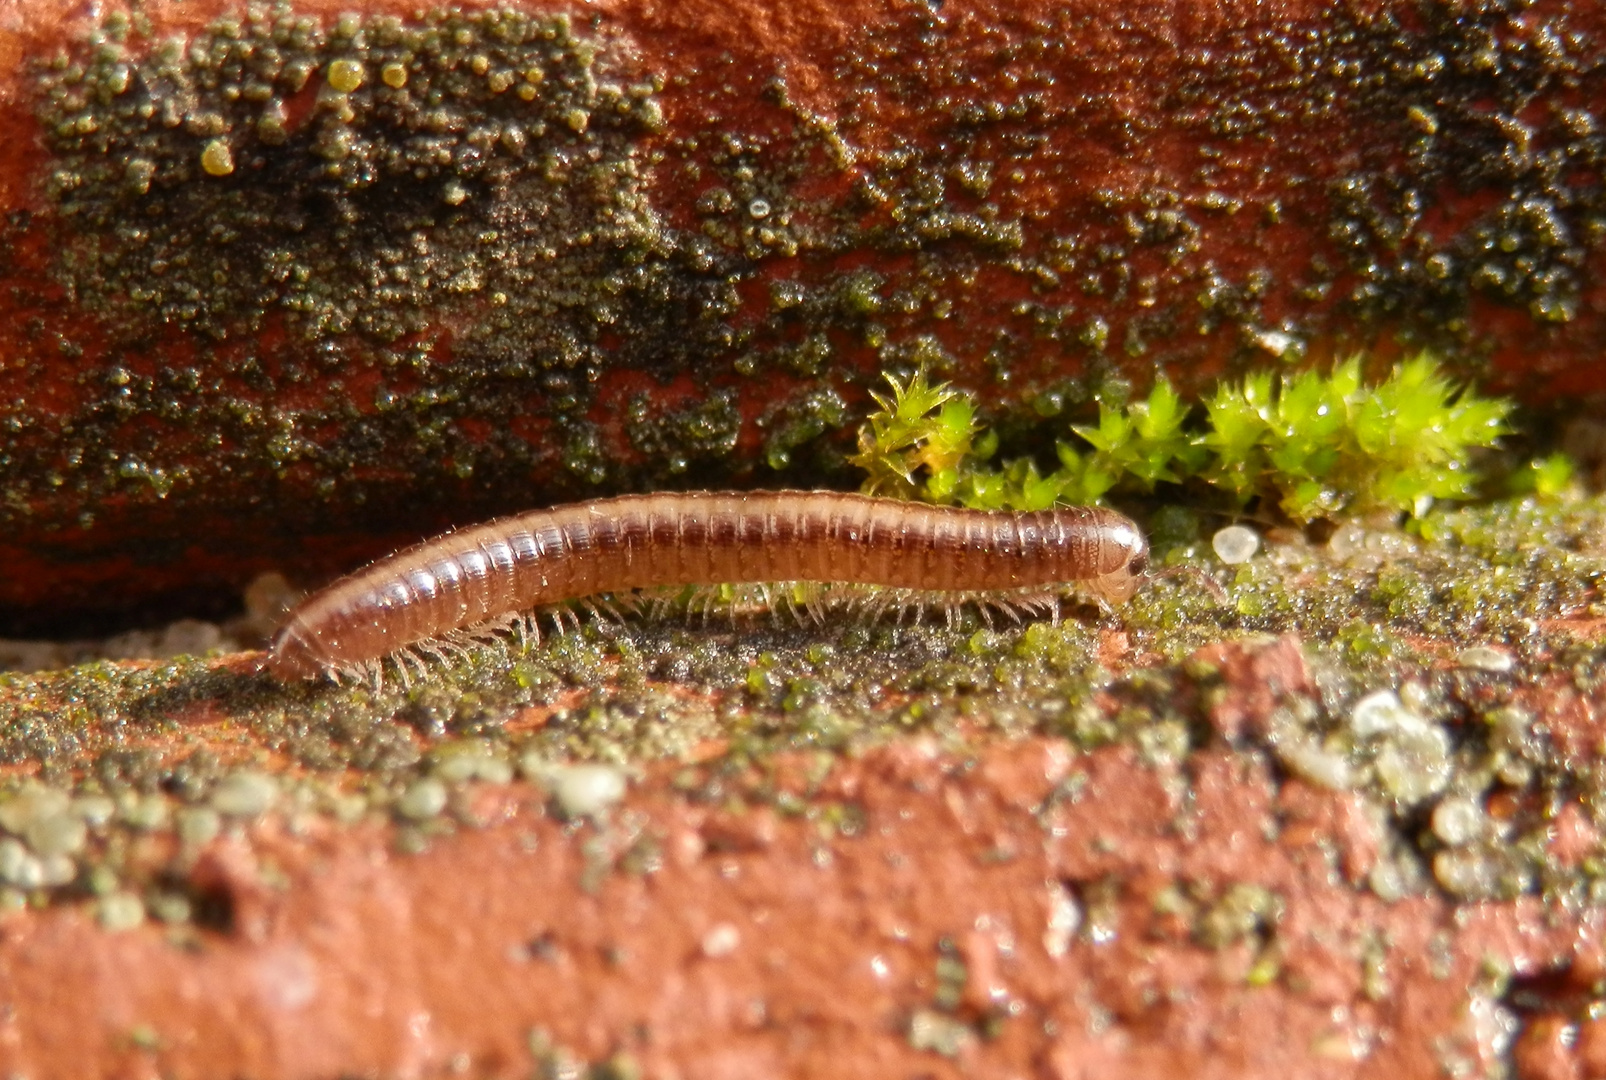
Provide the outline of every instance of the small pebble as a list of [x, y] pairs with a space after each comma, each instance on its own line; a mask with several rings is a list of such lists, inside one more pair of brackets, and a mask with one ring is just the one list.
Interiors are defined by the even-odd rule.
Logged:
[[1501, 650], [1484, 646], [1475, 646], [1461, 650], [1458, 655], [1458, 660], [1461, 666], [1496, 673], [1507, 673], [1514, 669], [1515, 659], [1511, 654]]
[[145, 921], [145, 906], [138, 896], [126, 891], [117, 891], [101, 899], [98, 905], [98, 915], [101, 926], [110, 931], [122, 931], [134, 929]]
[[497, 755], [488, 746], [471, 744], [441, 755], [433, 770], [435, 776], [447, 783], [457, 783], [474, 780], [503, 784], [510, 782], [513, 775], [512, 765]]
[[99, 827], [110, 821], [115, 814], [117, 808], [115, 802], [106, 796], [90, 794], [79, 796], [73, 799], [71, 809], [73, 813], [91, 827]]
[[69, 810], [71, 799], [65, 791], [39, 786], [32, 786], [24, 789], [11, 799], [0, 805], [0, 827], [14, 834], [22, 834], [35, 820], [57, 816], [65, 813]]
[[1362, 697], [1352, 707], [1350, 715], [1350, 727], [1355, 735], [1365, 738], [1421, 727], [1424, 721], [1405, 708], [1398, 695], [1393, 690], [1380, 690]]
[[1240, 525], [1231, 525], [1217, 531], [1212, 538], [1212, 548], [1224, 564], [1237, 565], [1246, 562], [1256, 554], [1260, 547], [1260, 537], [1253, 529]]
[[170, 819], [169, 809], [166, 799], [160, 795], [154, 794], [142, 797], [134, 792], [121, 797], [120, 809], [122, 818], [130, 827], [145, 831], [155, 831], [165, 827]]
[[411, 821], [425, 821], [438, 815], [445, 807], [448, 796], [447, 788], [439, 779], [425, 778], [414, 782], [395, 803], [395, 812]]
[[22, 843], [14, 839], [7, 838], [0, 841], [0, 880], [26, 889], [36, 887], [41, 876], [37, 858], [28, 852]]
[[597, 764], [583, 764], [558, 769], [549, 777], [554, 798], [564, 815], [571, 818], [598, 815], [622, 799], [628, 786], [623, 771], [615, 767]]
[[177, 816], [176, 829], [180, 839], [186, 846], [197, 847], [204, 846], [216, 837], [221, 830], [222, 822], [219, 814], [212, 809], [201, 807], [192, 807], [183, 809]]
[[39, 818], [32, 822], [25, 831], [24, 837], [31, 849], [42, 857], [73, 854], [83, 849], [87, 836], [87, 827], [83, 821], [69, 813], [64, 812], [53, 816]]
[[211, 807], [222, 814], [235, 817], [258, 817], [272, 808], [278, 797], [279, 791], [277, 781], [269, 775], [253, 771], [239, 771], [226, 776], [215, 788], [210, 799]]
[[1449, 797], [1440, 801], [1434, 810], [1431, 819], [1431, 829], [1439, 840], [1452, 847], [1463, 846], [1477, 839], [1482, 832], [1485, 820], [1484, 812], [1478, 801], [1463, 797]]
[[709, 929], [702, 939], [702, 951], [708, 958], [718, 958], [730, 955], [740, 945], [740, 935], [738, 930], [732, 923], [722, 922]]
[[78, 875], [78, 866], [70, 856], [63, 854], [55, 854], [41, 857], [39, 861], [41, 876], [40, 884], [44, 887], [59, 887], [72, 883]]

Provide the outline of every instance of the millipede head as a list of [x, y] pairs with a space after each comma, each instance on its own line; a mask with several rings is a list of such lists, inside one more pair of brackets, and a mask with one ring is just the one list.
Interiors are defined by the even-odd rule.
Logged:
[[285, 682], [315, 678], [333, 669], [330, 662], [306, 635], [300, 619], [294, 617], [277, 631], [269, 646], [264, 666], [274, 677]]
[[1106, 529], [1102, 541], [1104, 545], [1114, 547], [1119, 557], [1119, 563], [1115, 569], [1091, 578], [1086, 588], [1108, 604], [1121, 604], [1130, 599], [1149, 578], [1150, 553], [1147, 541], [1139, 530], [1121, 518], [1119, 524]]

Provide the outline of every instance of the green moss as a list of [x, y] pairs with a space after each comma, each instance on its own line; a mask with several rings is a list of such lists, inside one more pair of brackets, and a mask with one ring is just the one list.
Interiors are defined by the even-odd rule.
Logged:
[[[1099, 425], [1071, 428], [1092, 451], [1058, 443], [1059, 468], [1042, 475], [1032, 459], [1019, 459], [994, 468], [984, 463], [995, 443], [976, 423], [974, 403], [947, 385], [932, 385], [922, 370], [903, 383], [888, 375], [894, 389], [860, 431], [860, 453], [850, 460], [869, 474], [863, 490], [986, 508], [1042, 509], [1060, 503], [1099, 502], [1108, 492], [1150, 492], [1159, 483], [1200, 482], [1227, 494], [1237, 508], [1259, 498], [1298, 523], [1328, 516], [1402, 510], [1421, 518], [1436, 500], [1470, 498], [1476, 490], [1472, 451], [1491, 447], [1502, 433], [1512, 405], [1454, 388], [1425, 353], [1399, 364], [1387, 379], [1370, 387], [1363, 382], [1359, 357], [1340, 364], [1328, 376], [1309, 371], [1279, 378], [1270, 373], [1252, 374], [1240, 384], [1223, 383], [1206, 400], [1203, 426], [1188, 425], [1189, 408], [1165, 379], [1159, 379], [1146, 399], [1122, 408], [1101, 400]], [[1563, 461], [1551, 459], [1532, 470], [1534, 489], [1553, 494], [1564, 488], [1570, 475]]]
[[973, 399], [945, 384], [932, 385], [922, 367], [904, 383], [887, 374], [893, 392], [890, 397], [871, 392], [880, 409], [870, 415], [859, 435], [859, 452], [847, 460], [868, 474], [862, 486], [865, 493], [907, 498], [919, 496], [938, 502], [951, 501], [959, 484], [962, 464], [976, 451], [974, 440], [978, 430]]

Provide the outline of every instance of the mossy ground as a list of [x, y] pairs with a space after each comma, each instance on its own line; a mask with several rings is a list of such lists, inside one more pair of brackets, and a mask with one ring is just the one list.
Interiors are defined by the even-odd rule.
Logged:
[[[1215, 521], [1178, 507], [1154, 507], [1146, 514], [1162, 564], [1194, 564], [1226, 583], [1232, 602], [1223, 608], [1186, 575], [1157, 581], [1116, 612], [1070, 603], [1061, 622], [985, 620], [970, 610], [952, 627], [939, 616], [914, 625], [834, 614], [818, 625], [764, 612], [593, 621], [536, 645], [490, 644], [405, 686], [280, 685], [239, 657], [183, 657], [165, 663], [93, 662], [62, 671], [0, 675], [0, 749], [14, 810], [0, 859], [8, 900], [140, 895], [152, 912], [193, 910], [170, 895], [172, 865], [219, 831], [269, 813], [394, 819], [405, 847], [457, 826], [455, 791], [475, 781], [507, 782], [516, 768], [545, 784], [551, 762], [596, 761], [627, 769], [662, 759], [707, 762], [691, 785], [792, 749], [835, 754], [918, 733], [961, 752], [976, 739], [1035, 733], [1063, 736], [1083, 751], [1116, 742], [1135, 745], [1148, 760], [1175, 762], [1222, 736], [1207, 723], [1220, 675], [1198, 652], [1213, 643], [1298, 635], [1318, 693], [1232, 741], [1242, 753], [1271, 757], [1284, 774], [1361, 791], [1396, 828], [1379, 892], [1439, 887], [1471, 899], [1541, 889], [1582, 902], [1606, 897], [1606, 865], [1589, 860], [1569, 871], [1547, 863], [1543, 835], [1561, 797], [1606, 820], [1597, 760], [1546, 732], [1540, 688], [1594, 693], [1606, 671], [1606, 644], [1598, 635], [1606, 497], [1514, 500], [1426, 514], [1412, 531], [1347, 525], [1321, 545], [1292, 530], [1269, 534], [1263, 552], [1232, 569], [1208, 553]], [[1448, 798], [1479, 804], [1497, 794], [1521, 811], [1440, 835], [1422, 824]], [[177, 837], [155, 847], [141, 836]]]

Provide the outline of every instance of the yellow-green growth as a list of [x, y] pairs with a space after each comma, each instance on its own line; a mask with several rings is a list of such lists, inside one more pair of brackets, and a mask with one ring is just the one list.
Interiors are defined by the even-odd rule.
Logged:
[[890, 373], [886, 377], [893, 391], [890, 397], [871, 392], [879, 408], [859, 431], [859, 453], [847, 459], [868, 474], [862, 488], [865, 493], [926, 500], [941, 503], [951, 502], [960, 477], [960, 465], [977, 451], [973, 441], [978, 431], [973, 400], [945, 383], [933, 385], [921, 369], [903, 383]]
[[1508, 486], [1512, 494], [1530, 494], [1544, 500], [1555, 500], [1575, 491], [1577, 483], [1576, 471], [1572, 459], [1561, 453], [1556, 453], [1529, 462], [1527, 467], [1514, 472], [1509, 479]]
[[[1468, 498], [1476, 484], [1469, 455], [1505, 434], [1510, 402], [1479, 397], [1447, 380], [1426, 353], [1402, 362], [1382, 384], [1366, 386], [1356, 357], [1325, 374], [1309, 371], [1279, 379], [1269, 372], [1250, 375], [1241, 383], [1223, 383], [1205, 399], [1202, 422], [1189, 423], [1192, 410], [1163, 378], [1145, 399], [1123, 408], [1101, 403], [1098, 425], [1072, 427], [1079, 443], [1057, 443], [1059, 467], [1044, 475], [1029, 458], [993, 466], [986, 464], [997, 441], [977, 428], [972, 399], [946, 384], [932, 385], [922, 372], [903, 383], [889, 376], [893, 391], [860, 432], [860, 453], [850, 460], [868, 472], [865, 491], [987, 508], [1041, 509], [1059, 503], [1096, 503], [1112, 490], [1151, 492], [1157, 483], [1205, 483], [1223, 492], [1240, 508], [1255, 497], [1275, 502], [1290, 519], [1302, 522], [1334, 514], [1394, 510], [1421, 516], [1435, 500]], [[1570, 472], [1562, 459], [1536, 466], [1529, 485], [1539, 494], [1554, 493], [1570, 482]]]
[[1256, 494], [1275, 499], [1291, 520], [1305, 521], [1337, 513], [1402, 510], [1420, 517], [1436, 499], [1470, 498], [1476, 478], [1468, 464], [1473, 449], [1491, 446], [1505, 432], [1510, 402], [1481, 398], [1447, 380], [1431, 356], [1420, 354], [1399, 364], [1387, 380], [1372, 388], [1363, 384], [1359, 359], [1353, 358], [1324, 375], [1309, 371], [1280, 380], [1275, 390], [1270, 376], [1252, 376], [1239, 386], [1224, 383], [1206, 403], [1208, 429], [1197, 441], [1210, 455], [1199, 476], [1243, 502]]
[[1094, 448], [1097, 461], [1086, 462], [1070, 448], [1061, 445], [1060, 456], [1065, 469], [1093, 469], [1098, 478], [1094, 485], [1110, 486], [1103, 481], [1129, 477], [1145, 490], [1152, 490], [1156, 481], [1179, 482], [1196, 471], [1207, 455], [1183, 427], [1189, 408], [1164, 378], [1157, 381], [1148, 399], [1121, 410], [1101, 402], [1098, 427], [1076, 426], [1071, 429]]

